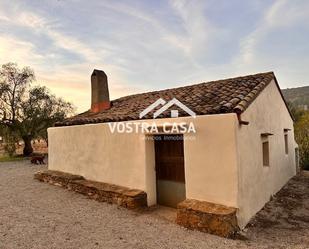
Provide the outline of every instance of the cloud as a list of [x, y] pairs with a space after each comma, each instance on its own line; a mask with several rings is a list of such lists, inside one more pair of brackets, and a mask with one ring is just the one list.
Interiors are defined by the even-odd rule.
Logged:
[[208, 45], [211, 40], [214, 33], [213, 27], [211, 25], [208, 21], [204, 13], [205, 9], [205, 2], [199, 1], [188, 1], [184, 0], [178, 1], [173, 0], [169, 2], [171, 6], [180, 19], [185, 32], [184, 40], [179, 44], [186, 44], [182, 45], [185, 49], [186, 53], [193, 57], [197, 57], [202, 47], [204, 53], [208, 53], [207, 52]]
[[0, 61], [1, 63], [5, 63], [9, 61], [18, 61], [22, 63], [22, 64], [26, 64], [29, 60], [29, 55], [34, 61], [41, 62], [43, 59], [43, 57], [37, 54], [33, 53], [34, 48], [33, 44], [29, 42], [16, 39], [13, 37], [7, 36], [5, 35], [0, 37]]
[[[130, 93], [129, 88], [120, 82], [124, 82], [117, 71], [117, 66], [105, 64], [101, 64], [105, 54], [103, 50], [98, 51], [90, 46], [71, 36], [57, 30], [59, 25], [57, 20], [49, 20], [37, 14], [24, 10], [20, 10], [17, 8], [14, 14], [16, 18], [10, 18], [11, 12], [4, 13], [0, 12], [0, 19], [12, 26], [22, 27], [30, 29], [34, 33], [40, 33], [48, 37], [52, 42], [51, 46], [56, 53], [45, 53], [42, 51], [36, 52], [37, 41], [26, 41], [14, 35], [7, 35], [0, 37], [0, 63], [6, 63], [11, 61], [18, 62], [21, 67], [27, 65], [34, 68], [37, 75], [38, 84], [44, 84], [51, 88], [57, 95], [74, 102], [78, 99], [78, 104], [79, 110], [87, 110], [89, 103], [90, 73], [93, 68], [98, 68], [103, 69], [112, 75], [112, 79], [110, 83], [111, 87], [112, 97], [119, 97], [123, 94]], [[58, 52], [63, 53], [62, 49], [81, 56], [82, 61], [71, 64], [55, 63], [52, 62]]]
[[113, 2], [103, 1], [99, 3], [102, 7], [107, 8], [115, 12], [121, 13], [127, 16], [133, 17], [133, 18], [146, 23], [155, 29], [155, 34], [159, 34], [158, 39], [165, 41], [175, 48], [179, 48], [181, 50], [185, 53], [189, 52], [188, 51], [188, 47], [186, 43], [185, 38], [181, 35], [176, 33], [167, 27], [168, 26], [161, 23], [160, 20], [151, 14], [146, 12], [145, 9], [139, 9], [135, 4], [135, 8], [131, 7], [131, 6], [126, 4], [122, 4], [118, 2]]
[[[257, 28], [241, 41], [240, 45], [241, 51], [240, 50], [241, 60], [241, 65], [254, 63], [257, 59], [258, 46], [270, 33], [275, 31], [279, 29], [286, 29], [294, 26], [300, 22], [308, 23], [309, 19], [309, 2], [303, 1], [297, 1], [277, 0], [271, 5], [262, 17], [257, 26]], [[296, 1], [299, 4], [295, 4]]]
[[25, 11], [18, 11], [14, 19], [4, 15], [4, 13], [0, 13], [4, 20], [10, 23], [15, 25], [29, 28], [33, 30], [33, 32], [38, 32], [42, 33], [46, 35], [53, 40], [55, 46], [81, 55], [85, 60], [89, 62], [91, 58], [95, 58], [95, 52], [85, 44], [76, 39], [58, 31], [57, 32], [56, 28], [51, 24], [57, 21], [50, 21], [41, 16], [31, 12], [23, 10]]
[[309, 46], [304, 43], [308, 40], [308, 28], [305, 24], [309, 22], [309, 2], [300, 0], [291, 1], [283, 0], [265, 2], [254, 0], [245, 2], [238, 0], [231, 2], [222, 0], [214, 1], [183, 0], [173, 1], [85, 1], [81, 0], [67, 1], [4, 1], [0, 1], [0, 29], [5, 35], [0, 36], [0, 63], [15, 61], [22, 65], [29, 65], [35, 69], [39, 83], [47, 85], [57, 94], [76, 103], [81, 111], [89, 108], [90, 96], [90, 75], [93, 68], [103, 69], [109, 76], [110, 93], [113, 98], [137, 92], [166, 88], [261, 71], [275, 70], [283, 84], [287, 84], [294, 79], [301, 81], [309, 77], [305, 65], [308, 65]]
[[277, 0], [269, 9], [266, 13], [265, 16], [265, 24], [270, 27], [272, 28], [293, 27], [296, 23], [301, 22], [308, 20], [309, 20], [309, 3], [308, 1], [298, 0], [293, 1], [281, 0]]
[[[60, 25], [60, 20], [47, 18], [26, 9], [19, 9], [14, 13], [16, 18], [10, 20], [11, 24], [26, 27], [30, 29], [34, 32], [43, 34], [49, 38], [52, 42], [51, 46], [58, 48], [53, 50], [49, 57], [59, 57], [64, 54], [61, 48], [80, 56], [81, 62], [74, 63], [75, 65], [79, 64], [88, 69], [90, 65], [102, 68], [110, 73], [115, 79], [117, 85], [122, 84], [127, 88], [123, 79], [130, 79], [125, 81], [137, 89], [139, 84], [141, 89], [146, 81], [149, 84], [162, 81], [161, 77], [176, 65], [180, 69], [189, 71], [191, 67], [198, 67], [191, 54], [196, 45], [190, 37], [195, 31], [190, 31], [189, 35], [184, 35], [171, 30], [166, 24], [146, 11], [137, 7], [133, 8], [128, 5], [116, 3], [104, 2], [99, 2], [98, 6], [92, 6], [103, 10], [107, 8], [106, 14], [113, 18], [117, 12], [130, 21], [126, 24], [120, 21], [114, 25], [123, 25], [125, 26], [109, 37], [97, 37], [95, 31], [93, 35], [97, 40], [95, 45], [89, 37], [86, 42], [72, 36], [73, 32], [69, 35], [60, 30], [65, 30], [65, 23]], [[48, 63], [54, 67], [49, 67], [50, 73], [56, 73], [59, 75], [66, 67], [62, 61], [61, 65], [53, 63]], [[136, 25], [143, 25], [138, 29], [134, 29], [135, 33], [130, 30], [130, 26]], [[165, 81], [171, 81], [172, 78], [167, 77]], [[165, 55], [169, 60], [164, 60]], [[204, 43], [203, 38], [199, 42]], [[82, 71], [74, 71], [78, 74]], [[189, 24], [186, 28], [190, 29]]]

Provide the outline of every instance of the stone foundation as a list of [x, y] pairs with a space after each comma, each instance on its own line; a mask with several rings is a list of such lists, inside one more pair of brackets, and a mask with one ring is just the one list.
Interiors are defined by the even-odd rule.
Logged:
[[111, 203], [131, 209], [135, 209], [145, 207], [147, 206], [147, 194], [143, 191], [105, 183], [98, 182], [87, 180], [84, 177], [56, 171], [46, 170], [48, 171], [40, 171], [34, 174], [34, 178], [40, 181], [49, 183], [57, 186], [61, 186], [70, 190], [86, 195], [92, 199], [99, 201]]
[[49, 183], [53, 185], [65, 187], [67, 187], [69, 183], [74, 181], [77, 180], [82, 180], [85, 178], [83, 177], [78, 175], [74, 175], [57, 171], [48, 170], [46, 171], [41, 171], [37, 172], [34, 174], [34, 178], [40, 181]]
[[[40, 181], [49, 183], [50, 184], [63, 187], [70, 190], [86, 195], [90, 198], [98, 201], [112, 203], [130, 209], [135, 209], [145, 207], [147, 206], [147, 194], [143, 191], [105, 183], [86, 180], [84, 177], [56, 171], [47, 170], [35, 173], [34, 178]], [[180, 225], [190, 229], [195, 229], [200, 231], [231, 238], [236, 234], [239, 229], [237, 223], [236, 212], [236, 208], [234, 208], [207, 202], [188, 199], [178, 204], [176, 222]]]
[[176, 221], [178, 224], [190, 229], [193, 229], [213, 234], [224, 237], [233, 238], [236, 234], [239, 229], [237, 223], [236, 208], [228, 207], [225, 206], [207, 202], [188, 199], [178, 204], [177, 211], [177, 217]]

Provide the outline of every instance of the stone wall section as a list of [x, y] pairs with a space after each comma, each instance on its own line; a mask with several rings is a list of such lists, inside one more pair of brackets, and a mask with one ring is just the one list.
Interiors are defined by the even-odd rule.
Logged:
[[112, 203], [130, 209], [135, 209], [142, 208], [147, 206], [147, 194], [143, 191], [135, 189], [131, 189], [124, 187], [112, 184], [98, 182], [87, 180], [83, 177], [78, 175], [74, 175], [57, 171], [46, 170], [48, 171], [40, 171], [34, 174], [34, 178], [40, 181], [49, 183], [50, 184], [63, 187], [70, 190], [86, 195], [90, 198], [98, 201]]

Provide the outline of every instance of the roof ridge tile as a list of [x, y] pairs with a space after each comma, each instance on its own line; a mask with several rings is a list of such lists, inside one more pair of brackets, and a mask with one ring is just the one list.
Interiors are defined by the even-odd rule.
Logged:
[[[56, 126], [78, 125], [92, 123], [113, 122], [133, 120], [139, 120], [139, 113], [151, 104], [161, 97], [167, 100], [175, 98], [182, 102], [190, 108], [196, 108], [195, 112], [199, 115], [239, 112], [243, 112], [254, 100], [260, 93], [275, 77], [274, 72], [260, 73], [206, 82], [185, 86], [130, 95], [113, 100], [111, 108], [95, 114], [90, 111], [87, 111], [67, 119], [62, 122], [56, 123]], [[186, 113], [179, 111], [180, 116], [186, 116]], [[145, 118], [152, 118], [150, 112]], [[167, 117], [167, 114], [163, 114], [162, 117]]]

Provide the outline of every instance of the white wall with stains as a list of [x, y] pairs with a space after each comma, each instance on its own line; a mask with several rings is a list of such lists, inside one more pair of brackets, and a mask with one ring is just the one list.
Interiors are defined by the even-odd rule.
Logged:
[[[57, 127], [48, 129], [49, 145], [49, 169], [81, 175], [91, 180], [115, 184], [131, 188], [136, 188], [147, 192], [149, 205], [156, 205], [156, 190], [154, 142], [146, 138], [152, 135], [146, 134], [139, 134], [111, 133], [107, 123], [64, 127]], [[193, 122], [196, 130], [195, 134], [184, 135], [184, 152], [185, 166], [186, 198], [205, 200], [230, 206], [237, 206], [237, 185], [236, 142], [236, 128], [237, 122], [235, 114], [223, 114], [221, 115], [213, 115], [199, 116], [195, 118], [187, 117], [178, 119], [179, 122]], [[159, 126], [166, 122], [173, 122], [173, 119], [158, 119], [153, 121]]]
[[[249, 121], [249, 125], [239, 126], [236, 114], [206, 115], [202, 116], [177, 118], [178, 122], [194, 123], [196, 134], [184, 134], [184, 154], [185, 168], [186, 198], [206, 201], [238, 208], [238, 222], [241, 227], [245, 226], [252, 216], [261, 209], [270, 198], [276, 192], [296, 173], [295, 160], [295, 146], [293, 130], [293, 122], [286, 108], [275, 83], [271, 82], [241, 116], [243, 120]], [[151, 137], [151, 134], [136, 133], [111, 133], [108, 123], [63, 127], [48, 128], [49, 148], [49, 169], [81, 175], [90, 180], [99, 181], [147, 191], [148, 205], [156, 205], [156, 185], [154, 144], [152, 140], [146, 138]], [[262, 152], [261, 133], [273, 133], [269, 136], [270, 150], [270, 167], [263, 167]], [[284, 140], [284, 129], [292, 129], [288, 132], [289, 140], [289, 153], [285, 155]], [[176, 119], [158, 119], [145, 121], [154, 122], [160, 127], [164, 122], [172, 122]]]
[[[249, 122], [248, 126], [243, 125], [238, 127], [237, 136], [237, 143], [239, 171], [238, 216], [238, 220], [241, 227], [245, 226], [253, 215], [254, 215], [270, 200], [271, 196], [281, 189], [291, 177], [296, 174], [295, 153], [296, 144], [294, 140], [293, 121], [287, 109], [277, 88], [275, 81], [272, 81], [260, 94], [242, 115], [242, 119]], [[269, 166], [263, 166], [263, 158], [261, 133], [270, 133], [274, 135], [268, 136], [270, 157], [270, 162]], [[288, 134], [289, 150], [287, 155], [285, 152], [284, 129], [289, 129]]]

